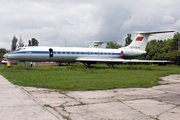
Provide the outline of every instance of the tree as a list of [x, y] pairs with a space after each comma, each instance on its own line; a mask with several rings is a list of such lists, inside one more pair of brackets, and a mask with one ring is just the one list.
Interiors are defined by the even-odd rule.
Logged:
[[125, 39], [125, 46], [127, 46], [132, 42], [131, 35], [132, 34], [127, 34], [127, 37]]
[[[176, 51], [178, 50], [174, 48], [174, 39], [168, 39], [166, 40], [152, 40], [147, 43], [147, 47], [146, 48], [147, 54], [139, 56], [139, 59], [152, 60], [170, 60], [175, 61], [174, 64], [179, 65], [180, 65], [180, 51]], [[165, 64], [167, 63], [157, 63], [155, 64], [161, 64], [159, 65]]]
[[3, 55], [9, 52], [8, 50], [4, 49], [0, 49], [0, 60], [4, 59], [3, 58]]
[[178, 50], [178, 43], [180, 39], [180, 33], [178, 32], [174, 34], [173, 41], [173, 45], [175, 50]]
[[118, 49], [119, 48], [123, 46], [116, 43], [118, 42], [107, 42], [106, 48]]
[[18, 41], [16, 37], [14, 36], [12, 41], [11, 50], [12, 51], [16, 50], [16, 46], [17, 42]]
[[38, 40], [35, 39], [35, 38], [31, 38], [33, 39], [29, 40], [28, 46], [38, 46], [39, 43]]

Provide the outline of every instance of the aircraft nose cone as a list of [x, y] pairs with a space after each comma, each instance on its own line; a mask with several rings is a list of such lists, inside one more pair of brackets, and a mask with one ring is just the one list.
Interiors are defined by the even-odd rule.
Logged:
[[8, 54], [7, 53], [3, 55], [4, 58], [8, 58]]

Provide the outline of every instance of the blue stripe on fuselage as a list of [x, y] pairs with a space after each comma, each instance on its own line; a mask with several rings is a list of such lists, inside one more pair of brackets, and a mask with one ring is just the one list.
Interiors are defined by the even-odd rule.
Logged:
[[9, 55], [14, 54], [49, 54], [49, 51], [16, 51], [18, 52], [14, 52], [8, 53]]
[[31, 51], [32, 54], [49, 54], [49, 51]]
[[12, 54], [23, 54], [27, 52], [25, 51], [17, 51], [19, 52], [14, 52], [8, 53], [9, 55]]
[[[80, 55], [78, 54], [85, 55], [121, 55], [121, 53], [115, 53], [101, 52], [74, 52], [70, 51], [72, 52], [66, 51], [55, 51], [52, 53], [57, 54], [66, 54], [71, 55], [69, 54], [73, 55], [77, 54]], [[9, 55], [14, 54], [49, 54], [49, 51], [18, 51], [14, 52], [8, 53]]]

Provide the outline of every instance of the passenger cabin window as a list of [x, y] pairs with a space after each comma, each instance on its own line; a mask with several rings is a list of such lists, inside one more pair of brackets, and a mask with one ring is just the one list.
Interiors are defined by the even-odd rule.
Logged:
[[53, 49], [50, 48], [49, 51], [49, 57], [53, 57]]

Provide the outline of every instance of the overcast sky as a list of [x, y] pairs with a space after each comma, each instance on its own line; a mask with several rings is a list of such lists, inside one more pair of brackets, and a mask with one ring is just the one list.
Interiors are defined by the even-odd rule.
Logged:
[[[10, 50], [11, 48], [12, 41], [14, 34], [19, 41], [20, 37], [20, 33], [23, 41], [26, 45], [31, 38], [36, 38], [39, 42], [39, 46], [65, 46], [65, 38], [66, 40], [66, 46], [71, 47], [89, 47], [90, 43], [89, 41], [105, 41], [114, 40], [123, 45], [125, 44], [124, 40], [128, 33], [132, 34], [132, 40], [135, 36], [134, 31], [150, 31], [171, 30], [180, 31], [180, 16], [179, 12], [180, 6], [180, 0], [0, 0], [0, 48], [5, 48]], [[151, 39], [163, 39], [172, 38], [175, 33], [169, 33], [165, 34], [154, 35], [149, 38]]]

